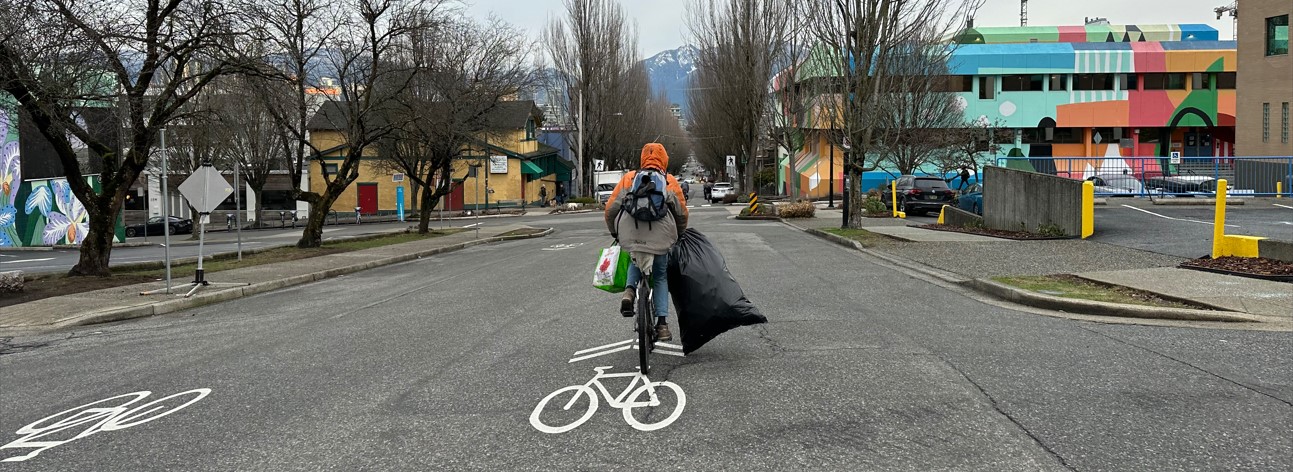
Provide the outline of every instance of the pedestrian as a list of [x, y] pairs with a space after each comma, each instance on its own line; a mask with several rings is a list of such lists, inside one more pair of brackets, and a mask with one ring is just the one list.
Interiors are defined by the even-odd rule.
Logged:
[[548, 206], [547, 198], [548, 196], [547, 188], [546, 190], [546, 185], [541, 185], [539, 193], [540, 204], [543, 208]]
[[966, 165], [961, 165], [959, 175], [961, 181], [957, 188], [958, 190], [962, 190], [968, 185], [968, 181], [970, 177], [970, 172]]
[[556, 198], [558, 205], [564, 205], [566, 200], [566, 193], [565, 189], [564, 184], [560, 182], [556, 184]]
[[708, 201], [712, 201], [711, 197], [712, 193], [713, 183], [707, 180], [706, 180], [704, 184], [704, 198]]

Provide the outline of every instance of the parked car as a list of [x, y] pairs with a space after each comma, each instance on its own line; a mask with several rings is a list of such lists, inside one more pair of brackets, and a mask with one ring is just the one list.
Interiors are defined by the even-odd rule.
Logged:
[[1146, 194], [1145, 187], [1142, 182], [1132, 175], [1100, 175], [1088, 177], [1086, 180], [1093, 182], [1095, 189], [1095, 193], [1106, 196], [1137, 196]]
[[714, 183], [709, 196], [711, 203], [717, 203], [723, 200], [723, 198], [730, 194], [735, 194], [735, 187], [729, 182], [719, 182]]
[[610, 184], [604, 183], [597, 185], [597, 191], [596, 193], [599, 203], [606, 204], [613, 192], [616, 184]]
[[[903, 175], [896, 180], [896, 188], [898, 195], [897, 202], [898, 210], [917, 215], [940, 210], [943, 205], [953, 204], [956, 194], [943, 179], [936, 177], [919, 177], [911, 175]], [[892, 206], [893, 199], [891, 195], [890, 189], [887, 185], [883, 191], [883, 198], [886, 205]]]
[[981, 216], [983, 215], [983, 186], [980, 182], [971, 185], [956, 199], [957, 207], [963, 210], [971, 212]]
[[1165, 177], [1146, 179], [1144, 184], [1150, 193], [1161, 193], [1187, 195], [1209, 196], [1216, 191], [1217, 180], [1210, 177], [1188, 176]]
[[[157, 216], [148, 218], [146, 223], [130, 225], [125, 228], [125, 233], [127, 237], [133, 237], [147, 235], [164, 235], [163, 217]], [[171, 216], [169, 218], [170, 234], [184, 234], [193, 232], [193, 220], [187, 219]]]

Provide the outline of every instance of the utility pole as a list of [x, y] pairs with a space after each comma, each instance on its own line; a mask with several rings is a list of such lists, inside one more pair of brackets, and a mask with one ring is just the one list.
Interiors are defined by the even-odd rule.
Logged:
[[1028, 0], [1021, 0], [1020, 26], [1027, 26], [1028, 20]]
[[579, 181], [578, 188], [580, 196], [588, 196], [587, 188], [585, 186], [584, 145], [584, 106], [582, 81], [581, 83], [578, 96], [578, 135], [577, 154], [578, 166], [577, 173]]

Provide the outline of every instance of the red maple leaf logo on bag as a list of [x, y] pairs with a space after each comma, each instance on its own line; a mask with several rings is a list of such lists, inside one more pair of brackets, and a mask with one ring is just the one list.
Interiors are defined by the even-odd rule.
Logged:
[[607, 259], [604, 259], [598, 270], [601, 272], [606, 272], [609, 267], [611, 261], [609, 258], [605, 258]]

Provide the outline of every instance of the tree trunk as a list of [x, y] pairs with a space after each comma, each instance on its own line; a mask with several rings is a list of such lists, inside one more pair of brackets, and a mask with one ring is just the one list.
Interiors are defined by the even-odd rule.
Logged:
[[[419, 221], [418, 234], [427, 234], [429, 231], [429, 220], [432, 206], [434, 206], [434, 202], [432, 198], [435, 193], [428, 190], [424, 190], [420, 192], [421, 196], [419, 206]], [[415, 192], [423, 188], [420, 186], [414, 186]]]
[[[89, 220], [88, 225], [89, 230], [81, 244], [78, 263], [71, 268], [67, 276], [94, 276], [105, 277], [110, 275], [109, 263], [115, 235], [115, 226], [114, 221], [116, 214], [112, 212], [93, 211], [87, 204], [86, 208]], [[97, 203], [102, 203], [103, 198], [100, 196]]]
[[307, 200], [310, 205], [309, 216], [303, 230], [301, 238], [297, 243], [297, 248], [316, 248], [321, 247], [322, 241], [322, 234], [323, 228], [328, 211], [339, 196], [340, 192], [328, 192], [311, 201]]

